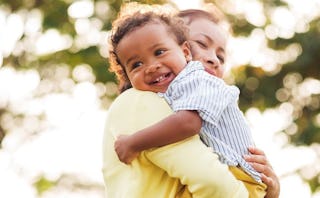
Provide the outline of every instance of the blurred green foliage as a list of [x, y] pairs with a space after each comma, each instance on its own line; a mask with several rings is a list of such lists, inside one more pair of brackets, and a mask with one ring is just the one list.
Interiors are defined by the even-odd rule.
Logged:
[[[268, 44], [269, 48], [275, 50], [283, 50], [291, 44], [296, 43], [300, 45], [301, 49], [301, 53], [296, 60], [280, 65], [278, 72], [271, 74], [258, 67], [253, 67], [250, 65], [244, 65], [237, 67], [232, 72], [236, 79], [235, 83], [241, 89], [240, 106], [244, 111], [251, 107], [256, 107], [262, 110], [269, 108], [278, 107], [284, 103], [289, 103], [294, 107], [292, 115], [293, 123], [298, 127], [295, 133], [286, 134], [290, 137], [290, 143], [298, 145], [309, 145], [320, 142], [320, 132], [319, 123], [314, 121], [320, 112], [320, 97], [319, 93], [309, 95], [301, 100], [301, 96], [292, 90], [308, 79], [320, 79], [320, 19], [316, 18], [309, 22], [309, 31], [302, 33], [295, 33], [294, 36], [288, 39], [283, 38], [269, 39]], [[26, 50], [18, 56], [11, 54], [3, 59], [3, 67], [10, 65], [18, 69], [28, 69], [35, 68], [40, 71], [43, 67], [57, 66], [61, 64], [68, 65], [71, 69], [80, 64], [86, 64], [91, 66], [97, 82], [105, 83], [110, 82], [116, 82], [115, 76], [108, 71], [108, 59], [100, 54], [100, 47], [96, 45], [89, 45], [84, 48], [79, 48], [75, 50], [73, 45], [69, 48], [44, 55], [36, 55]], [[0, 0], [0, 9], [9, 10], [9, 13], [16, 13], [22, 10], [29, 12], [36, 9], [41, 11], [43, 18], [41, 26], [42, 33], [49, 29], [56, 29], [59, 33], [69, 35], [74, 41], [78, 35], [75, 26], [75, 20], [68, 15], [68, 9], [74, 1], [68, 0]], [[279, 6], [288, 6], [284, 1], [276, 0], [260, 1], [263, 6], [267, 21], [264, 27], [257, 27], [248, 22], [243, 15], [228, 13], [226, 8], [222, 4], [223, 1], [210, 0], [205, 2], [214, 2], [226, 15], [231, 24], [235, 36], [249, 36], [255, 28], [264, 29], [270, 22], [269, 16], [269, 11]], [[101, 31], [106, 31], [110, 30], [112, 20], [114, 19], [122, 4], [129, 1], [112, 0], [102, 1], [94, 0], [94, 5], [98, 6], [100, 2], [108, 3], [108, 8], [102, 15], [95, 12], [88, 18], [97, 20], [103, 24]], [[53, 183], [42, 178], [36, 183], [37, 189], [41, 192], [51, 187]], [[284, 82], [288, 75], [295, 75], [299, 77], [293, 87], [286, 87]], [[311, 188], [314, 192], [317, 186], [319, 186], [318, 176], [309, 180]], [[288, 95], [286, 98], [280, 101], [277, 96], [277, 92], [282, 89], [287, 91]], [[160, 4], [168, 2], [164, 0], [147, 0], [138, 2], [153, 4], [155, 3]], [[0, 141], [8, 131], [0, 127]], [[0, 117], [9, 110], [5, 109], [0, 109]], [[249, 83], [257, 83], [254, 88], [247, 86]], [[26, 35], [23, 35], [20, 40], [25, 39]], [[106, 38], [100, 42], [108, 42]], [[284, 129], [283, 133], [287, 133]]]
[[48, 190], [56, 185], [56, 182], [55, 181], [51, 181], [47, 179], [44, 177], [40, 177], [34, 184], [34, 185], [38, 191], [39, 196], [40, 195], [44, 192]]

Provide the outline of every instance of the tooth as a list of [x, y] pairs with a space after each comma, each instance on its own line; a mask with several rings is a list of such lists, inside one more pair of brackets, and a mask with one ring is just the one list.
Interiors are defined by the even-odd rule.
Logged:
[[162, 80], [163, 78], [163, 76], [161, 76], [157, 78], [156, 81], [158, 82]]

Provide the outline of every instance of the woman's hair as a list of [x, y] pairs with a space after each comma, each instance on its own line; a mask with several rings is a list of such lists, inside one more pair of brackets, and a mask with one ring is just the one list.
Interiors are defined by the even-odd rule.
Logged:
[[189, 9], [181, 11], [180, 11], [177, 16], [182, 18], [184, 19], [186, 24], [188, 25], [192, 22], [197, 19], [201, 19], [203, 18], [213, 22], [213, 23], [217, 23], [216, 24], [220, 22], [220, 19], [215, 15], [206, 11], [197, 9]]
[[[144, 26], [144, 25], [154, 23], [163, 24], [166, 28], [170, 35], [172, 35], [178, 44], [181, 45], [188, 40], [188, 28], [184, 25], [184, 21], [180, 18], [172, 15], [176, 13], [171, 13], [171, 15], [167, 13], [160, 12], [161, 9], [156, 9], [156, 6], [144, 5], [135, 3], [133, 5], [139, 7], [135, 7], [135, 11], [132, 11], [132, 4], [129, 6], [125, 6], [121, 11], [117, 19], [113, 22], [113, 26], [110, 38], [110, 55], [109, 59], [110, 63], [110, 71], [115, 73], [117, 77], [119, 85], [119, 91], [122, 92], [129, 88], [133, 87], [132, 86], [129, 80], [124, 67], [119, 59], [117, 55], [117, 49], [118, 45], [123, 38], [130, 33], [135, 30]], [[162, 10], [166, 10], [163, 7]], [[127, 9], [129, 9], [129, 15]]]
[[226, 17], [221, 10], [211, 3], [210, 3], [203, 5], [203, 9], [189, 9], [180, 11], [177, 15], [179, 17], [183, 19], [186, 25], [190, 25], [194, 20], [201, 19], [205, 19], [210, 21], [220, 26], [227, 33], [232, 34], [232, 30], [230, 25]]

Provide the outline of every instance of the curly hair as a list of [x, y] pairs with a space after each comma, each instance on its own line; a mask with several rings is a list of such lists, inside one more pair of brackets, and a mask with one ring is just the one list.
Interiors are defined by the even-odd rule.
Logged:
[[182, 19], [173, 15], [176, 13], [171, 13], [171, 15], [167, 13], [159, 12], [155, 7], [151, 7], [151, 9], [140, 9], [142, 8], [146, 8], [145, 6], [149, 6], [147, 8], [150, 8], [150, 5], [144, 5], [140, 4], [138, 10], [133, 12], [131, 8], [131, 13], [127, 14], [127, 10], [122, 10], [119, 15], [117, 19], [113, 22], [113, 26], [110, 38], [110, 49], [109, 53], [110, 55], [109, 59], [110, 63], [110, 71], [115, 73], [117, 77], [119, 87], [119, 91], [122, 92], [129, 88], [133, 87], [132, 86], [127, 75], [124, 67], [119, 59], [117, 55], [117, 47], [120, 42], [125, 36], [129, 34], [135, 30], [144, 26], [147, 24], [155, 23], [162, 24], [165, 26], [170, 35], [172, 35], [178, 44], [181, 45], [188, 40], [188, 28], [184, 24]]

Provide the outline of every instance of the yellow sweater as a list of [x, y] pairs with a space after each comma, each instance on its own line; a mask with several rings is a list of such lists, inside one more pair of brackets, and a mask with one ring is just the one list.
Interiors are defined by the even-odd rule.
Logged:
[[174, 198], [179, 197], [210, 198], [224, 198], [233, 197], [237, 198], [248, 197], [248, 193], [243, 184], [235, 178], [229, 170], [227, 166], [220, 163], [216, 154], [212, 153], [200, 140], [198, 136], [195, 136], [180, 142], [162, 147], [145, 151], [129, 165], [124, 164], [119, 161], [114, 150], [114, 142], [117, 136], [121, 134], [131, 134], [141, 129], [153, 124], [171, 114], [172, 112], [170, 108], [162, 98], [158, 97], [156, 93], [139, 91], [134, 89], [131, 89], [118, 96], [109, 109], [108, 114], [103, 141], [103, 173], [106, 189], [106, 198]]

